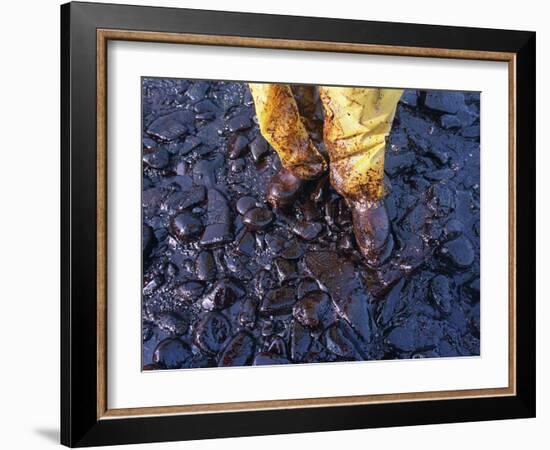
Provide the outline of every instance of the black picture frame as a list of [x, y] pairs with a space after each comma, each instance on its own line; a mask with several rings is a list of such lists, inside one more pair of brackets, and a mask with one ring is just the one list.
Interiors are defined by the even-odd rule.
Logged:
[[[536, 37], [534, 32], [286, 16], [88, 3], [77, 2], [61, 5], [61, 357], [61, 443], [72, 447], [320, 431], [535, 417], [535, 48]], [[97, 89], [96, 70], [98, 29], [131, 30], [164, 33], [186, 33], [305, 41], [309, 41], [510, 53], [515, 54], [515, 78], [516, 240], [516, 332], [515, 395], [475, 398], [382, 403], [201, 414], [183, 414], [116, 418], [98, 418], [97, 271], [97, 120]]]

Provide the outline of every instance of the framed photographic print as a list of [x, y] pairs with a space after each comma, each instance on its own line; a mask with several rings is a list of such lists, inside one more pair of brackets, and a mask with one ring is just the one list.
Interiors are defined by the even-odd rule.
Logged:
[[530, 417], [535, 415], [535, 33], [529, 32], [69, 2], [61, 7], [62, 99], [62, 329], [62, 444], [84, 446]]

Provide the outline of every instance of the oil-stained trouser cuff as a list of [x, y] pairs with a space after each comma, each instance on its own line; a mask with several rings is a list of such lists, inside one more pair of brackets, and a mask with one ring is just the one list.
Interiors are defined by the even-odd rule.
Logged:
[[254, 102], [261, 132], [264, 137], [277, 152], [284, 167], [288, 169], [297, 177], [303, 179], [314, 179], [326, 172], [327, 168], [326, 160], [313, 143], [305, 127], [299, 114], [298, 107], [289, 86], [284, 84], [249, 83]]
[[403, 91], [398, 89], [323, 87], [319, 89], [325, 112], [324, 129], [324, 140], [328, 150], [330, 159], [330, 173], [332, 185], [340, 194], [349, 199], [362, 198], [377, 200], [384, 196], [384, 160], [386, 139], [390, 132], [398, 103]]

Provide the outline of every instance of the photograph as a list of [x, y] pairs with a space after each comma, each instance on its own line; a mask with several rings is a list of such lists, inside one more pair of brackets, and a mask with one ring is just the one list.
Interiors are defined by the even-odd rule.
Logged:
[[426, 358], [480, 357], [480, 151], [481, 92], [419, 89], [405, 87], [349, 86], [220, 80], [141, 77], [142, 206], [142, 367], [143, 371], [288, 364], [338, 363]]

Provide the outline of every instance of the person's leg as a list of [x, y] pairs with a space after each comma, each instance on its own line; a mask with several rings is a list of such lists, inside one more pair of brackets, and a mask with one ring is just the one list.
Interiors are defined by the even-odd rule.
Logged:
[[403, 90], [392, 89], [321, 87], [320, 94], [325, 111], [324, 138], [330, 159], [330, 175], [332, 185], [346, 200], [352, 210], [356, 240], [361, 251], [369, 264], [376, 266], [384, 262], [391, 251], [392, 243], [388, 218], [383, 200], [384, 190], [384, 160], [386, 139], [390, 132], [398, 102]]
[[260, 129], [263, 136], [276, 151], [280, 157], [283, 169], [272, 181], [268, 189], [268, 199], [276, 206], [284, 206], [292, 202], [301, 185], [301, 181], [317, 178], [327, 170], [327, 163], [311, 139], [299, 113], [298, 106], [289, 85], [281, 84], [249, 83], [256, 110]]

